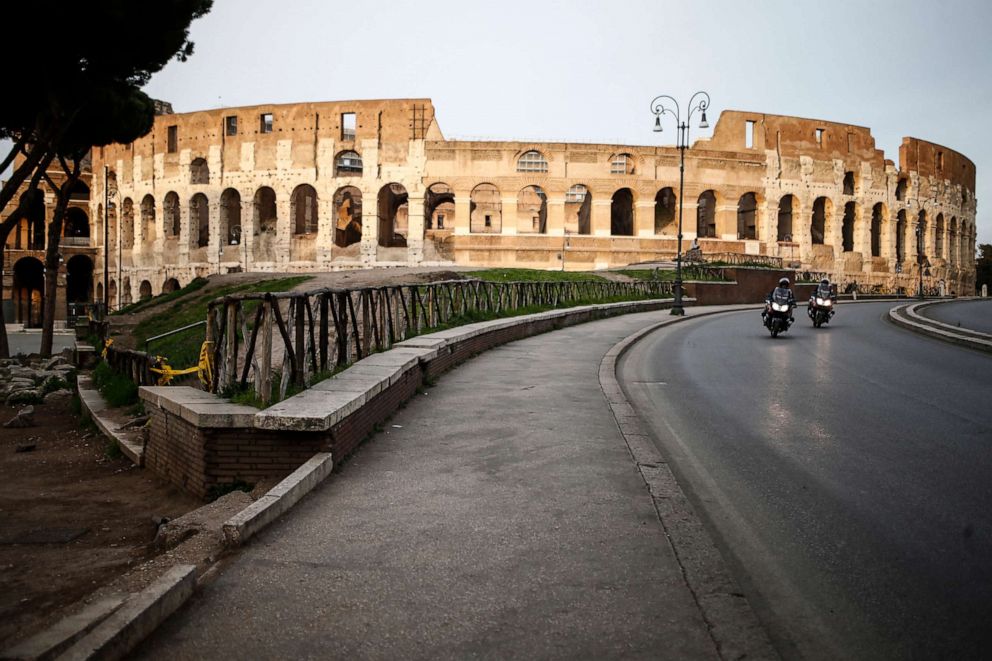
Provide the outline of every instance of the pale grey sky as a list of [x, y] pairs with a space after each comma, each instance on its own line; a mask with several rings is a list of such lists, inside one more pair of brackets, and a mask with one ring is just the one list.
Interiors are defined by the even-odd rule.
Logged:
[[898, 1], [714, 0], [671, 2], [667, 0], [611, 0], [478, 2], [474, 0], [401, 2], [321, 0], [216, 0], [212, 12], [192, 26], [196, 52], [189, 62], [171, 64], [148, 85], [149, 94], [173, 103], [177, 111], [249, 104], [375, 98], [429, 97], [433, 99], [440, 127], [447, 137], [535, 138], [650, 145], [671, 142], [674, 131], [654, 135], [648, 103], [662, 92], [684, 99], [703, 88], [712, 96], [713, 118], [724, 108], [819, 118], [868, 126], [888, 158], [897, 162], [901, 136], [917, 136], [962, 152], [977, 164], [979, 242], [992, 243], [992, 131], [983, 124], [992, 106], [992, 3], [987, 0]]

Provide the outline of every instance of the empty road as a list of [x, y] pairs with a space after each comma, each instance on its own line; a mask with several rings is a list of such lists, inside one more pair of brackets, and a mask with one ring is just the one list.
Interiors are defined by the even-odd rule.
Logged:
[[843, 305], [829, 328], [814, 330], [800, 307], [794, 330], [774, 341], [761, 326], [757, 310], [689, 320], [655, 332], [634, 346], [618, 367], [621, 384], [652, 431], [783, 655], [794, 658], [987, 658], [992, 641], [992, 357], [923, 337], [892, 326], [883, 319], [891, 303]]

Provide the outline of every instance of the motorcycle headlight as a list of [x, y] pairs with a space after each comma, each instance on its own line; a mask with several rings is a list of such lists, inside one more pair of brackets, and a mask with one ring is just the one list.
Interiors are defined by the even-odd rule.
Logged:
[[816, 304], [820, 306], [827, 306], [831, 304], [831, 302], [829, 299], [825, 299], [818, 297], [815, 300]]
[[784, 312], [788, 310], [788, 305], [786, 304], [772, 303], [772, 310], [779, 312]]

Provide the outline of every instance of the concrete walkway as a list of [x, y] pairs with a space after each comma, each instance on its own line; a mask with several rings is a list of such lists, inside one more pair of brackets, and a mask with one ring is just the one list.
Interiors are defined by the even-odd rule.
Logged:
[[231, 559], [222, 573], [138, 650], [139, 658], [719, 658], [716, 649], [599, 385], [598, 372], [602, 356], [622, 338], [670, 315], [661, 311], [593, 322], [509, 344], [476, 357], [450, 373], [402, 410], [333, 477]]

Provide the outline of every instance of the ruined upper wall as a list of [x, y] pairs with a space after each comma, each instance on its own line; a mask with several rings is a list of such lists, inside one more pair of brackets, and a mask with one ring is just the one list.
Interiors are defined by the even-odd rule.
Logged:
[[929, 177], [941, 180], [948, 180], [953, 184], [961, 185], [974, 195], [976, 180], [976, 168], [972, 161], [960, 153], [937, 144], [911, 137], [904, 137], [899, 149], [899, 158], [900, 170], [904, 172], [915, 171], [921, 176]]

